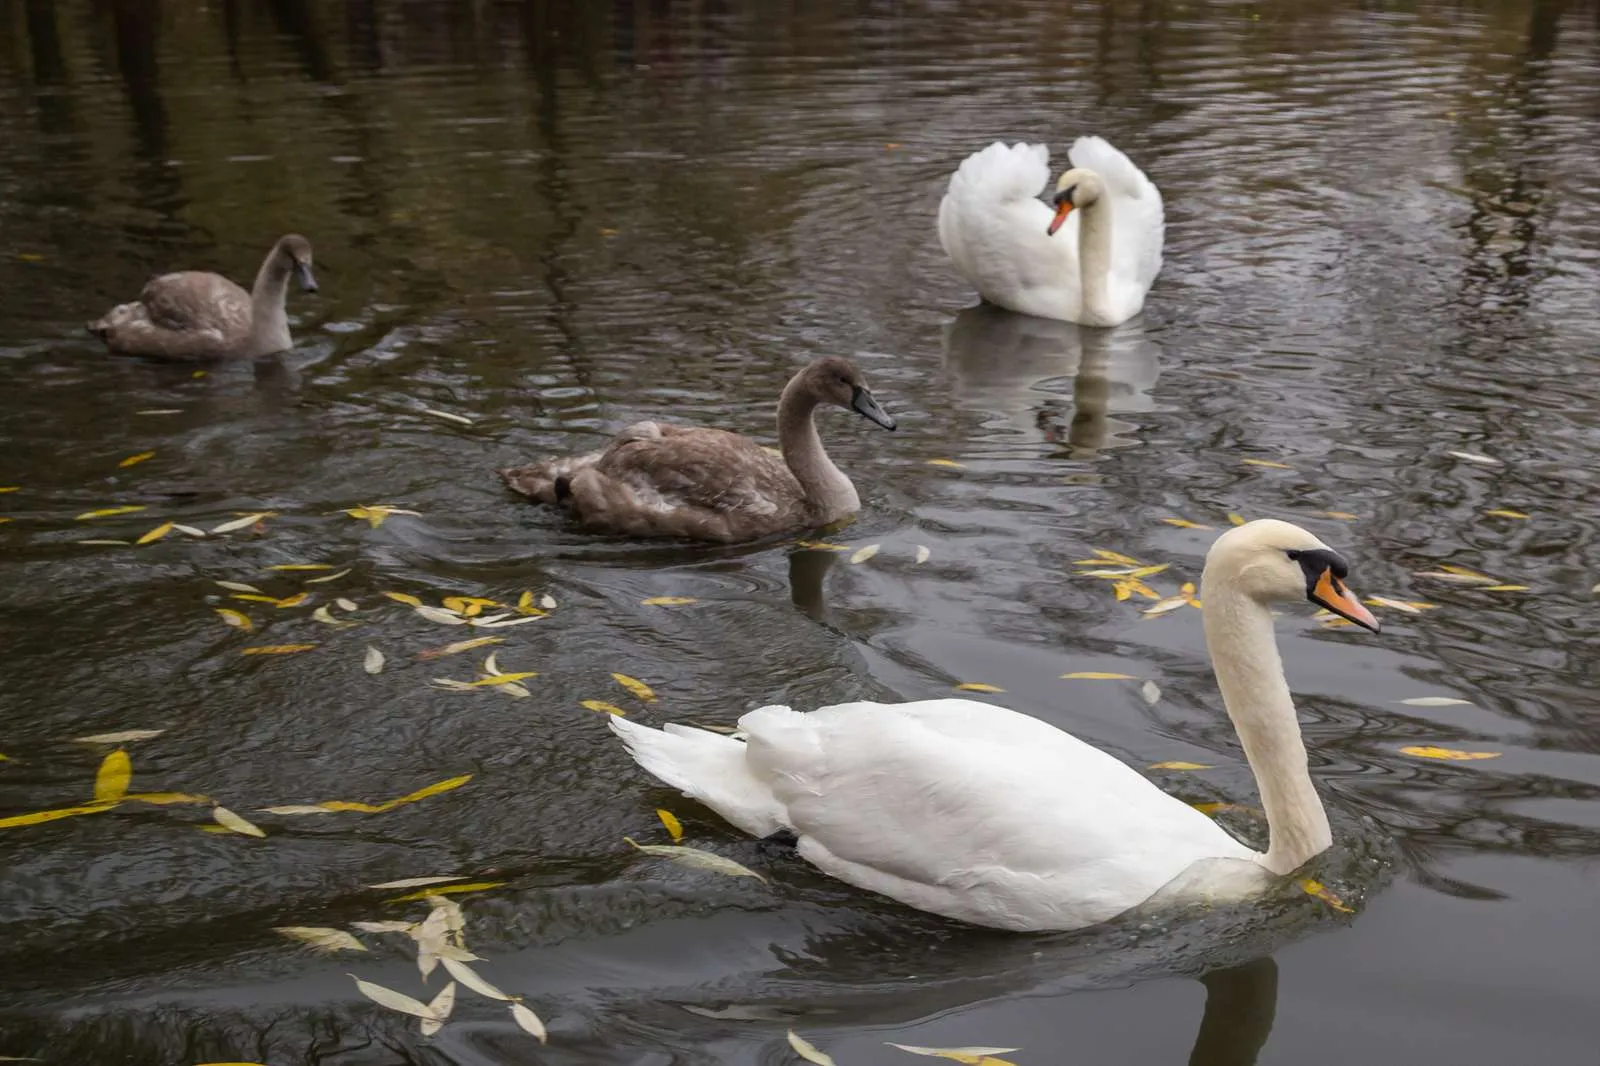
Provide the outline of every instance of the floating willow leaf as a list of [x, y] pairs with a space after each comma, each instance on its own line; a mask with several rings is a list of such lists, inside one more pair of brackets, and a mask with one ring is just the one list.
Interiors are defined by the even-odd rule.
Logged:
[[1470, 462], [1486, 465], [1503, 465], [1502, 461], [1482, 454], [1453, 450], [1446, 453], [1449, 455]]
[[[322, 576], [307, 579], [304, 584], [308, 585], [331, 582], [339, 579], [351, 573], [351, 568], [346, 568], [336, 572]], [[352, 607], [347, 609], [356, 609]]]
[[1229, 512], [1226, 516], [1232, 525], [1237, 526], [1245, 525], [1247, 520], [1237, 513]]
[[547, 593], [540, 595], [539, 603], [539, 607], [547, 611], [555, 610], [558, 605], [554, 597]]
[[1278, 462], [1251, 458], [1247, 458], [1240, 460], [1243, 464], [1275, 469], [1289, 470], [1294, 468], [1286, 464]]
[[881, 544], [874, 543], [865, 546], [855, 551], [850, 557], [849, 562], [853, 564], [857, 564], [865, 562], [871, 559], [880, 551]]
[[444, 608], [425, 605], [419, 605], [413, 609], [418, 614], [426, 619], [440, 624], [455, 625], [466, 625], [468, 620], [455, 613]]
[[681, 841], [684, 835], [684, 830], [678, 818], [669, 811], [657, 808], [656, 812], [660, 820], [675, 843]]
[[108, 743], [117, 744], [151, 739], [163, 733], [165, 729], [133, 729], [86, 736], [74, 738], [76, 742], [93, 743]]
[[437, 1018], [430, 1006], [394, 990], [357, 978], [352, 974], [359, 991], [368, 998], [389, 1009], [426, 1019]]
[[646, 702], [655, 702], [658, 698], [649, 685], [628, 675], [613, 672], [611, 676], [623, 687], [639, 699]]
[[360, 609], [357, 603], [347, 598], [341, 597], [335, 599], [335, 604], [342, 609], [348, 612], [355, 612]]
[[836, 1066], [835, 1060], [827, 1054], [821, 1051], [790, 1028], [787, 1032], [787, 1041], [796, 1053], [803, 1059], [818, 1066]]
[[131, 761], [126, 751], [119, 748], [105, 757], [97, 773], [94, 790], [94, 802], [114, 804], [126, 797], [131, 780], [132, 770]]
[[605, 701], [589, 699], [580, 701], [581, 706], [593, 711], [615, 715], [621, 717], [626, 716], [625, 710], [611, 703]]
[[1495, 591], [1499, 592], [1520, 591], [1526, 591], [1530, 590], [1530, 586], [1515, 584], [1496, 584], [1498, 585], [1483, 586], [1478, 591]]
[[486, 675], [498, 675], [504, 672], [498, 667], [497, 658], [498, 651], [486, 657], [482, 666], [482, 673]]
[[227, 625], [249, 631], [253, 629], [253, 624], [249, 618], [241, 612], [226, 608], [216, 608], [215, 611]]
[[1321, 516], [1339, 520], [1352, 521], [1358, 520], [1358, 516], [1352, 513], [1340, 511], [1322, 511], [1313, 513]]
[[1423, 707], [1435, 707], [1465, 705], [1471, 705], [1468, 700], [1453, 697], [1431, 696], [1417, 697], [1404, 699], [1399, 702], [1405, 705]]
[[1449, 761], [1468, 761], [1492, 759], [1501, 756], [1499, 752], [1470, 752], [1433, 746], [1416, 745], [1400, 747], [1399, 752], [1421, 758]]
[[92, 510], [75, 516], [75, 520], [84, 521], [104, 517], [108, 517], [139, 512], [147, 509], [146, 505], [124, 505]]
[[1111, 672], [1073, 672], [1060, 675], [1060, 679], [1087, 680], [1130, 680], [1135, 679], [1133, 675]]
[[1347, 906], [1323, 884], [1317, 881], [1308, 879], [1299, 882], [1299, 887], [1308, 894], [1322, 901], [1334, 909], [1344, 913], [1354, 913], [1353, 909]]
[[665, 606], [691, 604], [699, 601], [693, 597], [659, 596], [645, 599], [641, 601], [641, 605], [650, 606], [661, 605]]
[[527, 698], [531, 696], [530, 690], [525, 686], [516, 682], [512, 682], [495, 687], [491, 690], [513, 698]]
[[364, 670], [369, 674], [374, 675], [381, 673], [385, 664], [385, 657], [379, 649], [369, 645], [366, 649], [363, 665]]
[[931, 555], [931, 550], [925, 545], [918, 544], [916, 547], [915, 558], [914, 560], [915, 564], [921, 564], [927, 561]]
[[1485, 512], [1487, 515], [1512, 519], [1527, 520], [1530, 516], [1522, 512], [1510, 509], [1492, 509]]
[[508, 882], [500, 881], [484, 881], [445, 885], [421, 890], [387, 900], [388, 903], [408, 902], [426, 898], [432, 895], [474, 893], [504, 886]]
[[1181, 528], [1203, 530], [1209, 530], [1214, 527], [1193, 522], [1186, 519], [1168, 517], [1160, 520], [1164, 523]]
[[456, 985], [453, 981], [448, 983], [428, 1005], [434, 1016], [421, 1020], [421, 1032], [423, 1036], [432, 1036], [441, 1028], [453, 1009], [456, 993]]
[[152, 529], [135, 540], [135, 545], [145, 545], [162, 539], [174, 530], [175, 524], [171, 522], [166, 522]]
[[260, 602], [272, 604], [276, 606], [280, 603], [279, 598], [257, 593], [234, 593], [231, 598], [243, 601], [252, 602]]
[[1435, 609], [1436, 605], [1423, 602], [1398, 600], [1385, 597], [1372, 596], [1366, 600], [1367, 604], [1387, 607], [1411, 614], [1419, 614], [1428, 609]]
[[323, 571], [333, 569], [332, 565], [320, 563], [290, 563], [288, 564], [278, 564], [267, 567], [268, 570], [277, 571]]
[[331, 809], [318, 804], [296, 804], [294, 805], [283, 805], [256, 809], [261, 812], [282, 816], [317, 815], [333, 813]]
[[400, 920], [381, 920], [379, 921], [357, 921], [351, 923], [352, 927], [363, 931], [375, 933], [396, 932], [411, 932], [415, 927], [416, 923]]
[[414, 608], [419, 608], [423, 606], [422, 601], [415, 596], [403, 592], [385, 591], [381, 594], [399, 603], [405, 604]]
[[987, 683], [969, 682], [967, 683], [961, 683], [954, 686], [955, 690], [960, 691], [968, 691], [988, 693], [1002, 693], [1006, 691], [1002, 688]]
[[525, 679], [539, 676], [538, 672], [525, 671], [521, 672], [501, 673], [492, 674], [469, 683], [470, 687], [484, 687], [506, 685]]
[[302, 603], [309, 598], [309, 593], [302, 591], [302, 592], [277, 600], [275, 606], [281, 609], [293, 607]]
[[333, 615], [328, 605], [321, 605], [313, 611], [312, 618], [319, 622], [339, 627], [346, 627], [357, 624], [348, 620], [341, 619]]
[[1209, 765], [1183, 761], [1167, 761], [1150, 764], [1150, 769], [1159, 769], [1189, 771], [1209, 769], [1214, 768]]
[[1161, 694], [1161, 688], [1152, 680], [1146, 680], [1140, 688], [1140, 694], [1147, 704], [1152, 706], [1159, 701]]
[[458, 692], [474, 692], [479, 690], [472, 683], [446, 678], [431, 678], [430, 683], [437, 687]]
[[[107, 546], [129, 546], [131, 542], [125, 540], [92, 538], [79, 540], [74, 543], [86, 545]], [[12, 521], [8, 518], [3, 521]]]
[[420, 512], [398, 508], [387, 505], [365, 505], [347, 509], [343, 512], [354, 518], [366, 520], [372, 528], [376, 529], [390, 516], [400, 514], [414, 516], [420, 516]]
[[1470, 572], [1457, 572], [1462, 568], [1455, 568], [1451, 570], [1427, 571], [1414, 572], [1414, 576], [1430, 578], [1457, 584], [1474, 585], [1489, 585], [1498, 583], [1498, 579]]
[[490, 618], [476, 618], [467, 620], [471, 626], [486, 628], [504, 628], [533, 622], [545, 616], [541, 613], [522, 617], [511, 617], [504, 615], [497, 615]]
[[182, 409], [145, 409], [136, 411], [135, 414], [141, 416], [162, 416], [173, 415], [182, 413]]
[[458, 788], [470, 781], [474, 775], [469, 773], [440, 781], [400, 797], [377, 804], [369, 804], [356, 801], [327, 801], [320, 805], [325, 809], [337, 811], [356, 811], [366, 813], [381, 813]]
[[219, 587], [235, 592], [254, 594], [260, 594], [261, 590], [255, 586], [245, 583], [220, 580], [213, 582]]
[[547, 1043], [547, 1031], [542, 1021], [536, 1013], [520, 1002], [515, 1002], [510, 1005], [510, 1012], [516, 1024], [539, 1040], [541, 1044]]
[[474, 424], [473, 419], [457, 414], [427, 407], [419, 409], [423, 413], [469, 426]]
[[851, 552], [850, 546], [823, 541], [801, 540], [796, 542], [796, 546], [810, 550], [841, 552]]
[[269, 517], [275, 516], [276, 512], [267, 511], [248, 514], [241, 517], [224, 522], [214, 527], [210, 531], [213, 535], [232, 532], [252, 526]]
[[253, 837], [261, 838], [266, 836], [265, 832], [242, 817], [224, 807], [218, 806], [213, 809], [213, 817], [218, 825], [232, 832]]
[[1143, 610], [1143, 614], [1149, 616], [1158, 616], [1182, 607], [1189, 602], [1189, 597], [1182, 594], [1166, 597], [1150, 607]]
[[20, 490], [20, 486], [0, 486], [0, 494], [12, 493]]
[[291, 926], [287, 927], [274, 927], [274, 931], [284, 936], [304, 943], [318, 950], [327, 952], [348, 951], [367, 951], [366, 946], [348, 932], [335, 928]]
[[439, 875], [437, 876], [422, 876], [366, 885], [367, 888], [381, 890], [394, 890], [461, 881], [465, 875]]
[[502, 607], [506, 606], [493, 600], [479, 597], [453, 596], [445, 598], [442, 602], [445, 608], [467, 617], [473, 617], [479, 615], [484, 607]]
[[963, 469], [965, 464], [946, 458], [933, 458], [925, 461], [927, 465], [955, 469]]
[[1015, 1047], [986, 1047], [978, 1046], [943, 1048], [906, 1045], [886, 1041], [888, 1046], [916, 1055], [944, 1058], [971, 1066], [1013, 1066], [1009, 1061], [993, 1057], [1021, 1050]]
[[0, 829], [40, 824], [64, 818], [97, 813], [113, 809], [116, 804], [102, 803], [95, 803], [71, 807], [39, 811], [0, 818]]
[[716, 854], [684, 845], [641, 845], [629, 837], [624, 837], [626, 842], [637, 849], [648, 854], [667, 858], [687, 866], [736, 877], [751, 877], [766, 884], [766, 877], [732, 860]]
[[156, 792], [152, 793], [129, 793], [123, 797], [124, 801], [133, 801], [146, 803], [154, 805], [177, 805], [181, 804], [210, 805], [214, 803], [210, 798], [202, 795], [173, 792]]
[[318, 646], [313, 643], [302, 643], [300, 644], [291, 644], [256, 646], [241, 649], [241, 653], [247, 655], [276, 655], [297, 653], [313, 649]]
[[448, 973], [462, 985], [487, 998], [503, 1001], [510, 1001], [512, 997], [484, 979], [465, 962], [442, 955], [441, 961]]

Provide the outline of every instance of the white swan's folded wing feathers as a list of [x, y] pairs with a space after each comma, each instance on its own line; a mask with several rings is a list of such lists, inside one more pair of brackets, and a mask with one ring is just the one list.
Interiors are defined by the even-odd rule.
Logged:
[[1013, 201], [1038, 197], [1050, 181], [1048, 145], [1019, 143], [1010, 145], [997, 141], [966, 158], [949, 178], [948, 191], [950, 195], [970, 199]]
[[1092, 170], [1102, 178], [1114, 200], [1112, 271], [1117, 283], [1137, 287], [1141, 294], [1152, 284], [1161, 267], [1164, 232], [1164, 204], [1158, 188], [1125, 154], [1097, 135], [1077, 138], [1069, 150], [1071, 165]]

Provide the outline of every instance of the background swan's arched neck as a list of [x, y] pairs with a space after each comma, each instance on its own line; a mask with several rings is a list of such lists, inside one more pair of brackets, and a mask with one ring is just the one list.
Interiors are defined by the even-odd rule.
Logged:
[[1270, 831], [1270, 847], [1259, 861], [1274, 874], [1287, 874], [1332, 844], [1326, 813], [1309, 775], [1306, 753], [1296, 713], [1275, 640], [1271, 615], [1264, 605], [1209, 573], [1202, 577], [1203, 620], [1206, 640], [1225, 706], [1239, 736], [1259, 788]]
[[779, 445], [785, 461], [804, 492], [807, 503], [816, 511], [821, 522], [830, 522], [859, 510], [859, 498], [852, 483], [826, 454], [814, 421], [814, 412], [817, 402], [803, 376], [798, 374], [784, 389], [779, 402], [777, 424]]
[[291, 272], [291, 266], [276, 244], [263, 262], [254, 280], [251, 292], [252, 304], [248, 347], [250, 355], [263, 355], [288, 349], [292, 344], [287, 321], [286, 306], [287, 290]]
[[1109, 304], [1109, 273], [1112, 244], [1111, 240], [1112, 208], [1107, 198], [1103, 197], [1081, 209], [1079, 224], [1079, 266], [1082, 306], [1082, 321], [1090, 325], [1108, 324], [1113, 318]]

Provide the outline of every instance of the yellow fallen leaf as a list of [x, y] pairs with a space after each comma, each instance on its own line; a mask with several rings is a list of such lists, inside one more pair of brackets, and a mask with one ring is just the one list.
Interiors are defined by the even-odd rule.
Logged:
[[850, 557], [849, 562], [853, 564], [859, 564], [871, 559], [879, 552], [881, 546], [876, 543], [864, 546], [853, 553]]
[[381, 594], [399, 603], [405, 604], [414, 608], [422, 607], [423, 603], [420, 599], [407, 593], [390, 591], [385, 591]]
[[1407, 601], [1375, 596], [1368, 598], [1365, 602], [1371, 605], [1389, 607], [1409, 614], [1419, 614], [1428, 609], [1436, 609], [1437, 605], [1419, 601]]
[[1321, 883], [1316, 880], [1300, 880], [1299, 885], [1303, 891], [1327, 904], [1335, 910], [1345, 913], [1354, 913], [1353, 909], [1344, 905], [1341, 900]]
[[954, 686], [957, 691], [970, 691], [988, 693], [1004, 693], [1004, 689], [990, 684], [982, 683], [961, 683]]
[[696, 598], [690, 597], [659, 596], [645, 599], [641, 601], [641, 605], [683, 605], [698, 602]]
[[148, 508], [144, 505], [127, 505], [111, 507], [88, 511], [77, 515], [75, 519], [79, 521], [139, 512]]
[[528, 678], [540, 676], [537, 672], [526, 671], [524, 672], [498, 673], [467, 683], [474, 687], [505, 685]]
[[479, 615], [484, 607], [498, 607], [505, 606], [492, 600], [476, 597], [452, 596], [443, 599], [442, 603], [445, 608], [464, 617], [474, 617]]
[[[397, 798], [375, 805], [371, 808], [372, 812], [383, 812], [458, 788], [469, 782], [474, 775], [469, 773], [442, 780]], [[337, 801], [330, 801], [330, 806]]]
[[519, 597], [515, 609], [519, 614], [542, 616], [545, 612], [536, 606], [532, 592], [524, 590]]
[[1119, 602], [1130, 598], [1131, 595], [1136, 594], [1148, 599], [1157, 600], [1161, 598], [1158, 593], [1143, 582], [1135, 578], [1128, 577], [1115, 581], [1113, 587]]
[[231, 532], [253, 526], [266, 518], [275, 516], [277, 512], [255, 512], [221, 523], [210, 531], [213, 535]]
[[796, 542], [797, 546], [810, 550], [841, 552], [848, 552], [852, 550], [847, 546], [824, 541], [802, 540]]
[[105, 743], [118, 744], [150, 739], [163, 733], [164, 729], [133, 729], [73, 738], [76, 742], [89, 743]]
[[378, 528], [390, 516], [400, 514], [415, 516], [419, 516], [419, 512], [394, 507], [387, 505], [365, 505], [354, 508], [346, 509], [344, 513], [354, 518], [366, 520], [373, 529]]
[[134, 801], [157, 805], [202, 804], [213, 804], [212, 800], [206, 796], [176, 792], [155, 792], [153, 793], [128, 793], [123, 797], [124, 801]]
[[935, 458], [926, 460], [926, 465], [955, 469], [963, 469], [965, 464], [946, 458]]
[[1120, 553], [1103, 549], [1091, 549], [1097, 560], [1086, 561], [1098, 565], [1098, 560], [1102, 560], [1135, 567], [1143, 565], [1141, 561]]
[[623, 687], [639, 699], [646, 702], [655, 702], [657, 699], [656, 695], [648, 685], [637, 679], [624, 674], [612, 672], [611, 676]]
[[1060, 679], [1089, 680], [1128, 680], [1135, 679], [1133, 675], [1111, 672], [1098, 672], [1089, 671], [1085, 672], [1073, 672], [1060, 675]]
[[144, 545], [162, 539], [175, 529], [174, 523], [166, 522], [152, 529], [135, 540], [135, 545]]
[[1169, 518], [1160, 519], [1164, 523], [1181, 528], [1204, 530], [1208, 530], [1214, 528], [1209, 526], [1197, 523], [1181, 518]]
[[302, 643], [246, 647], [240, 650], [242, 654], [251, 655], [272, 655], [296, 653], [313, 649], [318, 646], [313, 643]]
[[803, 1059], [818, 1066], [836, 1066], [835, 1059], [818, 1049], [808, 1041], [791, 1029], [787, 1033], [788, 1042], [795, 1052]]
[[1278, 462], [1249, 458], [1240, 460], [1243, 464], [1275, 469], [1281, 469], [1288, 470], [1293, 468], [1286, 464]]
[[1143, 614], [1149, 616], [1158, 616], [1182, 607], [1189, 602], [1189, 598], [1183, 594], [1179, 594], [1162, 599], [1150, 607], [1143, 610]]
[[280, 599], [275, 602], [275, 606], [279, 608], [289, 608], [298, 605], [308, 599], [310, 594], [302, 591], [302, 592]]
[[580, 701], [581, 705], [587, 709], [602, 713], [606, 713], [618, 716], [626, 716], [626, 712], [621, 708], [609, 702], [598, 700], [589, 699]]
[[1229, 512], [1227, 517], [1232, 525], [1239, 526], [1246, 524], [1246, 519], [1237, 513]]
[[1487, 515], [1515, 519], [1520, 519], [1524, 520], [1529, 519], [1530, 516], [1522, 512], [1509, 509], [1493, 509], [1485, 512]]
[[252, 602], [260, 602], [278, 605], [280, 601], [279, 598], [258, 593], [235, 593], [230, 598], [243, 601]]
[[1514, 591], [1526, 591], [1530, 590], [1530, 586], [1515, 584], [1496, 584], [1498, 585], [1484, 586], [1480, 587], [1478, 591], [1499, 591], [1503, 592]]
[[104, 803], [94, 803], [72, 807], [39, 811], [0, 818], [0, 829], [38, 824], [75, 816], [97, 813], [113, 809], [116, 804]]
[[1468, 579], [1492, 583], [1497, 580], [1479, 572], [1460, 566], [1448, 564], [1440, 564], [1439, 569], [1447, 573]]
[[669, 811], [657, 808], [656, 812], [660, 820], [675, 843], [681, 841], [684, 835], [684, 830], [678, 818]]
[[1214, 768], [1209, 765], [1178, 760], [1161, 762], [1150, 764], [1150, 769], [1182, 770], [1187, 771], [1200, 770]]
[[147, 451], [129, 456], [120, 461], [117, 465], [121, 468], [125, 468], [130, 467], [154, 457], [155, 451]]
[[1450, 761], [1468, 761], [1492, 759], [1501, 756], [1499, 752], [1471, 752], [1426, 745], [1412, 745], [1399, 748], [1402, 753], [1422, 758]]
[[490, 636], [455, 642], [438, 649], [431, 649], [418, 653], [418, 659], [427, 660], [456, 654], [492, 644], [504, 643], [507, 638], [495, 636]]
[[1352, 513], [1339, 511], [1322, 511], [1313, 513], [1321, 516], [1340, 520], [1353, 521], [1358, 520], [1356, 515]]
[[1227, 802], [1205, 802], [1190, 804], [1197, 810], [1208, 815], [1226, 811], [1234, 811], [1250, 814], [1259, 817], [1264, 817], [1264, 813], [1257, 809]]
[[332, 564], [314, 563], [307, 564], [278, 564], [270, 566], [266, 569], [274, 571], [324, 571], [333, 569]]
[[1009, 1060], [994, 1057], [1021, 1049], [1013, 1047], [960, 1047], [946, 1048], [913, 1046], [889, 1042], [885, 1042], [890, 1046], [912, 1054], [942, 1058], [961, 1063], [965, 1066], [1016, 1066]]
[[1193, 582], [1186, 582], [1180, 588], [1180, 594], [1184, 596], [1188, 604], [1199, 609], [1202, 605], [1200, 600], [1195, 597], [1196, 587]]
[[259, 594], [260, 590], [256, 587], [245, 583], [220, 580], [214, 582], [217, 586], [228, 590], [233, 591], [255, 594]]
[[508, 882], [498, 881], [486, 881], [434, 886], [404, 895], [386, 900], [387, 903], [407, 902], [425, 898], [431, 895], [460, 894], [478, 892], [504, 886]]
[[287, 927], [273, 927], [275, 932], [325, 952], [350, 951], [367, 951], [366, 946], [348, 932], [334, 928], [289, 926]]
[[224, 807], [218, 806], [213, 809], [213, 817], [218, 825], [234, 833], [258, 838], [262, 838], [266, 836], [265, 832], [239, 815]]
[[0, 494], [15, 492], [20, 490], [20, 486], [0, 486]]
[[[352, 571], [349, 567], [323, 576], [308, 579], [304, 582], [307, 585], [325, 583], [334, 581], [347, 575]], [[353, 610], [356, 608], [352, 607], [346, 609]]]
[[97, 773], [94, 790], [94, 803], [116, 804], [127, 795], [132, 773], [131, 761], [126, 751], [119, 748], [105, 757]]
[[241, 612], [226, 608], [216, 608], [215, 611], [227, 625], [249, 631], [253, 629], [253, 624], [249, 618]]

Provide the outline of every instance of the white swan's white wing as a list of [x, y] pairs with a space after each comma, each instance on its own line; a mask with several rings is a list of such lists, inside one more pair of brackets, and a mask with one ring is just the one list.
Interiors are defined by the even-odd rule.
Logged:
[[1095, 171], [1105, 183], [1113, 205], [1110, 297], [1114, 308], [1129, 317], [1137, 312], [1161, 267], [1164, 238], [1164, 206], [1159, 190], [1126, 155], [1099, 136], [1086, 136], [1077, 139], [1068, 151], [1072, 166]]
[[1246, 857], [1251, 854], [1201, 813], [1165, 794], [1117, 759], [1035, 718], [974, 701], [950, 699], [903, 704], [848, 703], [802, 715], [778, 706], [750, 712], [739, 723], [748, 735], [748, 772], [771, 792], [786, 825], [801, 836], [801, 854], [830, 874], [920, 908], [967, 921], [1011, 929], [1065, 929], [1099, 922], [1143, 901], [1196, 860], [1213, 856]]
[[1076, 219], [1069, 217], [1068, 225], [1053, 238], [1045, 233], [1054, 213], [1037, 197], [1050, 181], [1048, 148], [1044, 145], [994, 143], [965, 159], [952, 176], [940, 206], [938, 227], [941, 244], [958, 272], [990, 302], [1012, 310], [1058, 318], [1073, 318], [1078, 300]]
[[608, 717], [610, 726], [640, 766], [664, 783], [705, 804], [739, 829], [762, 838], [785, 827], [784, 814], [768, 787], [751, 773], [746, 760], [746, 744], [725, 735], [669, 723], [659, 731], [614, 715]]

